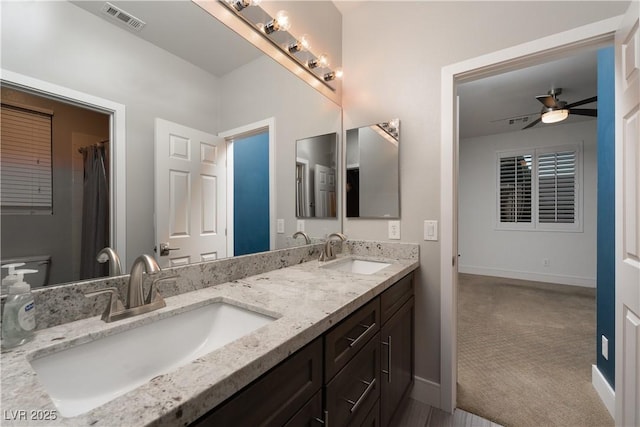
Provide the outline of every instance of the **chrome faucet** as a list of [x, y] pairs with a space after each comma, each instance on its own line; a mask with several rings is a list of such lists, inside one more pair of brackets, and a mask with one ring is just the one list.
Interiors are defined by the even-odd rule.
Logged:
[[118, 276], [122, 274], [122, 270], [120, 261], [119, 257], [115, 251], [109, 247], [105, 247], [97, 254], [96, 259], [99, 263], [104, 263], [109, 261], [109, 276]]
[[303, 236], [307, 245], [311, 243], [310, 236], [309, 238], [308, 234], [303, 231], [297, 231], [297, 232], [293, 234], [293, 239], [295, 239], [300, 236]]
[[151, 284], [146, 300], [144, 299], [143, 292], [143, 273], [152, 274], [162, 271], [153, 257], [145, 254], [140, 256], [135, 260], [131, 270], [128, 288], [128, 297], [126, 307], [122, 302], [118, 295], [118, 290], [114, 287], [107, 288], [85, 294], [85, 297], [91, 297], [102, 294], [109, 293], [110, 297], [108, 305], [102, 315], [102, 321], [109, 322], [119, 320], [150, 312], [166, 306], [166, 304], [163, 298], [156, 288], [156, 284], [159, 282], [177, 278], [178, 276], [174, 275], [155, 279]]
[[325, 243], [324, 248], [319, 257], [319, 261], [325, 261], [332, 260], [336, 258], [335, 251], [334, 253], [332, 242], [334, 238], [338, 238], [342, 241], [346, 241], [347, 237], [341, 233], [331, 233], [327, 238]]

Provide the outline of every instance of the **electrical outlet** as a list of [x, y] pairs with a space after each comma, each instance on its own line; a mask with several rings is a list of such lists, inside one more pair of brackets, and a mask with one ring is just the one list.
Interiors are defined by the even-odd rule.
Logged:
[[549, 267], [550, 265], [550, 260], [545, 258], [542, 262], [544, 267]]
[[608, 340], [603, 334], [601, 337], [602, 342], [601, 346], [602, 350], [602, 355], [606, 361], [607, 359], [608, 361]]
[[297, 220], [297, 230], [295, 231], [300, 231], [304, 232], [305, 230], [305, 221], [303, 220]]
[[400, 221], [389, 221], [388, 224], [388, 238], [391, 239], [395, 240], [399, 240], [401, 239], [400, 234]]
[[284, 219], [277, 219], [277, 233], [279, 234], [283, 234], [284, 232]]

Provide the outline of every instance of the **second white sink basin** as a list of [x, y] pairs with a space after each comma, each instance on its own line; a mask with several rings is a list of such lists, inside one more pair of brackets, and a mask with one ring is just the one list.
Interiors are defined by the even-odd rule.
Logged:
[[390, 263], [353, 259], [348, 259], [348, 260], [327, 265], [322, 267], [334, 270], [367, 275], [373, 274], [391, 265]]
[[230, 304], [222, 302], [215, 302], [208, 305], [93, 341], [30, 361], [62, 417], [73, 417], [95, 408], [146, 383], [158, 375], [165, 374], [237, 339], [275, 320], [275, 318]]

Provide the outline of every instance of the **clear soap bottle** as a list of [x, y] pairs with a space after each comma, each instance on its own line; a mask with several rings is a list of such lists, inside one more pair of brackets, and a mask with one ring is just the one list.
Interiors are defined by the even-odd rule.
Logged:
[[31, 340], [34, 336], [36, 323], [35, 320], [35, 304], [30, 285], [23, 280], [24, 271], [16, 269], [15, 273], [18, 277], [18, 281], [9, 287], [9, 292], [4, 307], [2, 315], [2, 348], [12, 348], [23, 344]]
[[1, 285], [1, 289], [0, 294], [3, 295], [7, 295], [10, 286], [18, 281], [18, 277], [15, 275], [15, 271], [16, 267], [24, 266], [26, 263], [12, 263], [8, 264], [2, 265], [2, 269], [8, 269], [7, 276], [2, 279]]

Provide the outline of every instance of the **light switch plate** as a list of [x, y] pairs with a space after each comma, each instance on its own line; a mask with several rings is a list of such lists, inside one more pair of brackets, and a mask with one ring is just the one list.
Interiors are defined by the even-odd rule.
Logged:
[[425, 220], [424, 223], [424, 240], [429, 241], [437, 241], [438, 239], [438, 221], [434, 220]]
[[305, 231], [305, 221], [303, 220], [297, 220], [297, 230], [295, 231]]
[[399, 240], [401, 239], [400, 228], [400, 221], [389, 221], [388, 224], [388, 238], [391, 239], [395, 240]]
[[277, 219], [277, 233], [282, 234], [284, 233], [284, 219]]

